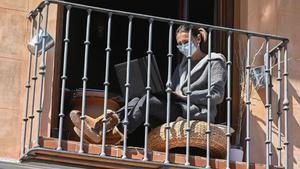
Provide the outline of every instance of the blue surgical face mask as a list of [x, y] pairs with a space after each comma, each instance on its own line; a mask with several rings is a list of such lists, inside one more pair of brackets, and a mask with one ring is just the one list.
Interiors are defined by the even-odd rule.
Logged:
[[[186, 44], [178, 45], [177, 46], [177, 47], [182, 54], [187, 57], [188, 56], [189, 48], [189, 43], [184, 43]], [[193, 44], [195, 43], [191, 43], [191, 56], [195, 53], [197, 49], [195, 45]]]

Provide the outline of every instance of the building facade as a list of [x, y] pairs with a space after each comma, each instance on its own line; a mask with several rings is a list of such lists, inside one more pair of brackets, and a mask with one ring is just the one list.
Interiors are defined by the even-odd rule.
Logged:
[[[289, 106], [288, 113], [288, 137], [286, 137], [284, 122], [285, 118], [283, 109], [282, 122], [279, 126], [277, 111], [277, 100], [279, 91], [283, 102], [284, 96], [284, 85], [278, 90], [276, 75], [278, 71], [278, 62], [271, 66], [271, 73], [276, 77], [271, 79], [273, 87], [271, 100], [265, 100], [265, 88], [257, 88], [252, 82], [247, 95], [246, 79], [243, 78], [247, 70], [241, 67], [246, 66], [247, 48], [247, 38], [240, 36], [233, 37], [232, 54], [233, 65], [232, 80], [232, 127], [236, 130], [231, 139], [231, 144], [242, 145], [244, 152], [243, 161], [246, 161], [246, 126], [247, 120], [246, 116], [247, 102], [250, 101], [250, 141], [249, 162], [257, 164], [266, 164], [265, 148], [266, 132], [266, 114], [265, 107], [271, 102], [273, 118], [270, 135], [272, 142], [269, 147], [272, 152], [270, 165], [285, 164], [285, 146], [288, 145], [288, 168], [299, 168], [300, 153], [299, 146], [300, 139], [296, 132], [299, 128], [300, 99], [298, 86], [300, 85], [297, 65], [299, 61], [297, 45], [300, 39], [298, 31], [300, 26], [298, 22], [300, 15], [300, 3], [296, 0], [259, 1], [253, 0], [221, 2], [217, 1], [213, 3], [205, 2], [206, 10], [197, 2], [191, 1], [187, 10], [185, 1], [178, 1], [170, 6], [170, 10], [156, 9], [156, 5], [148, 2], [135, 2], [117, 3], [105, 1], [97, 3], [78, 1], [71, 2], [106, 8], [112, 8], [151, 15], [177, 19], [186, 19], [190, 21], [235, 28], [281, 36], [289, 39], [288, 52], [288, 102]], [[30, 110], [25, 118], [27, 90], [25, 86], [28, 81], [28, 72], [33, 72], [30, 76], [31, 90], [33, 85], [34, 67], [32, 61], [32, 67], [28, 70], [30, 59], [27, 45], [30, 40], [31, 27], [38, 27], [38, 22], [29, 22], [29, 12], [35, 9], [42, 1], [34, 0], [20, 0], [16, 1], [0, 0], [0, 15], [1, 19], [0, 36], [2, 42], [0, 46], [0, 67], [1, 71], [0, 78], [0, 110], [1, 114], [0, 119], [2, 126], [0, 133], [0, 159], [4, 161], [18, 162], [24, 155], [22, 151], [23, 131], [25, 120], [29, 129], [30, 121]], [[42, 88], [42, 102], [43, 107], [40, 122], [41, 126], [39, 136], [43, 136], [43, 146], [56, 149], [58, 143], [54, 136], [54, 128], [59, 125], [60, 100], [62, 76], [67, 11], [65, 6], [50, 3], [47, 26], [47, 31], [55, 39], [55, 46], [46, 52], [46, 71]], [[67, 88], [72, 89], [82, 88], [82, 82], [85, 33], [86, 15], [73, 8], [71, 12], [70, 32], [71, 40], [78, 41], [78, 45], [70, 46], [69, 53], [76, 58], [69, 62]], [[98, 35], [91, 37], [92, 44], [99, 44], [99, 49], [105, 49], [106, 43], [102, 44], [97, 39], [106, 40], [106, 27], [107, 19], [95, 14], [91, 16], [100, 20], [91, 20], [91, 34]], [[251, 67], [256, 67], [264, 64], [264, 52], [267, 42], [254, 36], [251, 40], [250, 57]], [[92, 162], [92, 166], [98, 166], [110, 164], [145, 167], [163, 164], [151, 159], [156, 163], [131, 162], [123, 163], [115, 159], [100, 160], [92, 157], [81, 164]], [[117, 52], [123, 52], [124, 59], [126, 58], [127, 21], [115, 19], [119, 21], [113, 30], [112, 40], [117, 40], [116, 35], [124, 41], [123, 50], [117, 51], [111, 55], [117, 55]], [[214, 42], [212, 50], [227, 52], [226, 40], [226, 35], [217, 35], [213, 37]], [[89, 77], [88, 87], [97, 89], [98, 80], [104, 80], [105, 74], [97, 78], [97, 74]], [[133, 42], [140, 37], [148, 41], [148, 27], [141, 23], [137, 29], [145, 30], [145, 36], [140, 33], [133, 35]], [[35, 97], [39, 97], [41, 71], [38, 66], [36, 89]], [[67, 144], [74, 147], [67, 150], [76, 152], [80, 149], [77, 144], [79, 140]], [[215, 169], [226, 166], [225, 161], [220, 160], [212, 165]], [[147, 44], [136, 50], [136, 55], [147, 52]], [[195, 166], [205, 166], [205, 159], [196, 158]], [[284, 52], [282, 49], [280, 63], [283, 75], [284, 69]], [[162, 33], [153, 32], [161, 36], [168, 33], [168, 26], [162, 27]], [[90, 75], [97, 70], [97, 65], [90, 64]], [[90, 55], [97, 55], [98, 50], [91, 45]], [[32, 132], [32, 146], [36, 145], [36, 132]], [[41, 155], [40, 160], [52, 153], [45, 154], [41, 151], [42, 152], [33, 152]], [[167, 59], [158, 63], [160, 68], [167, 64]], [[42, 12], [41, 17], [41, 28], [46, 15]], [[226, 100], [223, 106], [218, 110], [226, 112]], [[92, 147], [90, 152], [99, 153], [100, 150]], [[226, 115], [219, 117], [220, 122], [226, 121]], [[38, 128], [37, 121], [33, 121], [33, 130]], [[277, 45], [274, 41], [270, 41], [270, 49]], [[73, 160], [80, 157], [73, 154], [68, 157]], [[35, 110], [39, 106], [39, 100], [35, 99]], [[119, 92], [113, 83], [109, 88]], [[155, 158], [165, 159], [163, 155], [157, 154]], [[157, 41], [153, 48], [160, 46], [159, 40], [153, 39]], [[198, 17], [198, 13], [202, 14], [198, 7], [206, 13]], [[120, 62], [125, 60], [115, 59], [111, 62]], [[278, 138], [282, 141], [282, 146], [278, 146]], [[167, 55], [167, 51], [155, 53]], [[102, 60], [98, 58], [98, 62], [105, 63], [105, 59]], [[179, 157], [184, 164], [184, 155]], [[132, 46], [138, 46], [140, 42], [135, 42]], [[278, 137], [278, 126], [282, 134]], [[167, 73], [162, 73], [163, 77], [167, 77]], [[31, 92], [29, 98], [35, 98]], [[41, 65], [41, 58], [36, 65]], [[28, 137], [26, 137], [26, 148], [28, 143]], [[64, 153], [61, 157], [68, 158]], [[124, 29], [121, 24], [126, 23]], [[81, 52], [81, 56], [74, 56]], [[33, 101], [29, 99], [29, 106]], [[60, 161], [53, 158], [56, 163]], [[136, 159], [142, 158], [142, 154]], [[105, 85], [99, 88], [104, 89]]]

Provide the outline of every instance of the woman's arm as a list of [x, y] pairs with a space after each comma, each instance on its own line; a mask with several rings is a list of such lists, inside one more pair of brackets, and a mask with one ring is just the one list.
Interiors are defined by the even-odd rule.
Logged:
[[[211, 74], [211, 85], [210, 89], [211, 99], [211, 103], [215, 104], [219, 104], [222, 103], [224, 95], [224, 90], [226, 81], [226, 77], [225, 64], [222, 60], [212, 61]], [[198, 90], [192, 91], [192, 93], [190, 97], [192, 103], [197, 105], [198, 104], [206, 105], [207, 103], [208, 88], [203, 90]]]

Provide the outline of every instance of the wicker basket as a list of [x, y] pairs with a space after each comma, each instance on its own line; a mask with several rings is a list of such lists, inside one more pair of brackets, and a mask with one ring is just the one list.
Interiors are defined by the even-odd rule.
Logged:
[[[211, 156], [214, 158], [226, 158], [226, 133], [223, 126], [215, 124], [211, 124], [210, 148]], [[207, 123], [202, 121], [194, 120], [190, 120], [190, 147], [199, 148], [205, 150], [207, 145], [206, 140], [207, 138], [206, 133], [207, 127]], [[170, 137], [169, 144], [170, 149], [182, 147], [186, 147], [186, 132], [185, 130], [188, 122], [184, 119], [180, 119], [170, 123]], [[148, 148], [151, 150], [161, 151], [165, 151], [166, 135], [165, 131], [166, 123], [152, 130], [149, 134], [149, 143]]]

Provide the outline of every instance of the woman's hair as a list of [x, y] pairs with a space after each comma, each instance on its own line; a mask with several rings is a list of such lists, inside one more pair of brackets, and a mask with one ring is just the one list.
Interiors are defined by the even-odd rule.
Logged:
[[[201, 39], [201, 41], [199, 45], [201, 51], [205, 53], [207, 53], [208, 49], [207, 44], [207, 31], [203, 28], [195, 26], [193, 26], [191, 30], [192, 34], [192, 36], [196, 37], [196, 36], [200, 35]], [[182, 32], [190, 33], [189, 32], [190, 26], [185, 24], [183, 25], [181, 25], [177, 28], [176, 33], [176, 34]]]

